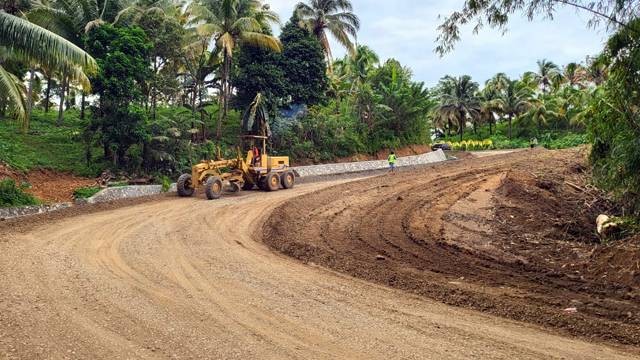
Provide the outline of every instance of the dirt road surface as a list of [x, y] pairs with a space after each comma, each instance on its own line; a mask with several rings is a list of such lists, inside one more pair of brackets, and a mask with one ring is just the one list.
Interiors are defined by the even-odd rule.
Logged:
[[586, 359], [631, 359], [640, 356], [637, 348], [607, 345], [561, 336], [539, 327], [449, 306], [399, 290], [367, 282], [311, 264], [305, 264], [274, 251], [261, 242], [263, 225], [275, 206], [300, 195], [315, 192], [337, 183], [303, 184], [293, 190], [270, 193], [251, 192], [210, 202], [200, 198], [160, 200], [128, 207], [62, 219], [28, 229], [20, 226], [0, 232], [0, 359], [101, 359], [106, 358], [247, 359], [251, 358], [348, 359], [466, 359], [470, 358], [521, 359], [557, 358]]

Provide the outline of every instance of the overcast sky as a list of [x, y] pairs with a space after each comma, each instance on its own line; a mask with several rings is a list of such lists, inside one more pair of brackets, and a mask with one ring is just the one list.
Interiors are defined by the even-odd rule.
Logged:
[[[446, 15], [462, 7], [464, 0], [352, 0], [354, 11], [360, 18], [362, 23], [357, 42], [370, 46], [382, 59], [395, 58], [403, 64], [412, 68], [416, 79], [432, 87], [444, 75], [449, 74], [454, 76], [468, 74], [481, 83], [499, 72], [504, 72], [515, 78], [527, 70], [535, 70], [536, 60], [545, 58], [561, 65], [571, 62], [582, 62], [587, 55], [595, 55], [602, 49], [606, 34], [603, 30], [588, 29], [586, 23], [588, 16], [570, 9], [564, 9], [558, 13], [554, 21], [542, 20], [531, 22], [515, 16], [509, 24], [509, 31], [503, 36], [500, 31], [485, 28], [478, 34], [474, 34], [469, 30], [464, 32], [454, 51], [441, 58], [433, 52], [437, 27], [441, 22], [438, 15]], [[265, 0], [281, 17], [283, 23], [289, 19], [298, 0]], [[332, 49], [334, 56], [342, 56], [345, 52], [334, 42]]]

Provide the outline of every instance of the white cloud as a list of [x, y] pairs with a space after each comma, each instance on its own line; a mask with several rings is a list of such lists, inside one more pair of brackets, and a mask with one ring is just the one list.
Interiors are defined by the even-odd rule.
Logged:
[[[509, 31], [503, 36], [500, 31], [486, 28], [474, 35], [469, 28], [463, 31], [462, 38], [454, 51], [440, 59], [433, 51], [439, 23], [438, 15], [445, 15], [463, 6], [463, 0], [444, 1], [397, 0], [393, 2], [378, 0], [352, 0], [355, 12], [360, 18], [362, 24], [358, 39], [359, 43], [366, 44], [379, 54], [381, 59], [394, 58], [413, 69], [416, 79], [425, 82], [431, 86], [436, 84], [439, 78], [447, 74], [455, 75], [470, 74], [476, 81], [483, 82], [497, 72], [505, 72], [514, 78], [528, 70], [535, 70], [536, 60], [546, 58], [560, 64], [584, 60], [585, 56], [599, 53], [606, 34], [586, 28], [587, 17], [568, 9], [558, 12], [554, 21], [541, 20], [532, 22], [520, 17], [514, 17], [509, 25]], [[267, 0], [273, 10], [279, 13], [284, 24], [289, 18], [298, 0]], [[345, 52], [334, 43], [334, 56], [342, 56]]]

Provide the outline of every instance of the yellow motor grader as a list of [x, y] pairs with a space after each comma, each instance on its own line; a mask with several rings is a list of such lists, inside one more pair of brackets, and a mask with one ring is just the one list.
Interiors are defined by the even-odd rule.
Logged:
[[240, 150], [236, 159], [204, 160], [192, 167], [192, 174], [182, 174], [177, 181], [178, 195], [182, 197], [192, 196], [196, 190], [203, 187], [206, 195], [209, 200], [220, 198], [224, 189], [234, 192], [242, 190], [251, 190], [256, 186], [262, 190], [269, 191], [276, 191], [281, 187], [285, 189], [293, 188], [295, 181], [295, 172], [289, 168], [289, 158], [285, 156], [268, 156], [266, 149], [266, 136], [260, 136], [246, 135], [242, 137], [245, 143], [250, 139], [252, 143], [261, 142], [261, 150], [255, 144], [246, 152], [246, 157], [242, 158]]
[[295, 173], [290, 167], [289, 158], [285, 156], [269, 156], [267, 152], [267, 140], [271, 134], [269, 127], [267, 115], [263, 105], [264, 99], [259, 92], [243, 116], [243, 134], [240, 138], [241, 142], [236, 159], [221, 159], [219, 155], [217, 160], [205, 160], [193, 166], [191, 174], [184, 174], [180, 176], [177, 182], [178, 195], [183, 197], [192, 196], [199, 188], [204, 187], [205, 193], [208, 199], [217, 199], [221, 196], [224, 189], [234, 192], [242, 190], [250, 190], [257, 186], [264, 191], [275, 191], [281, 188], [288, 189], [293, 188], [295, 181]]

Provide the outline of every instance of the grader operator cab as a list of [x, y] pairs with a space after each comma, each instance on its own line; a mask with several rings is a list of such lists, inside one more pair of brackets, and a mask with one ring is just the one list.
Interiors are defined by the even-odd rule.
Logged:
[[243, 117], [243, 134], [240, 138], [240, 145], [235, 159], [221, 159], [219, 155], [217, 160], [204, 160], [192, 167], [191, 174], [184, 174], [179, 177], [177, 184], [178, 195], [182, 197], [192, 196], [198, 189], [203, 187], [207, 198], [211, 200], [220, 198], [224, 189], [234, 192], [242, 190], [250, 190], [256, 187], [266, 191], [276, 191], [281, 187], [285, 189], [293, 188], [295, 181], [295, 173], [290, 168], [289, 158], [285, 156], [269, 156], [267, 152], [267, 141], [271, 134], [266, 113], [262, 104], [262, 97], [259, 93]]

